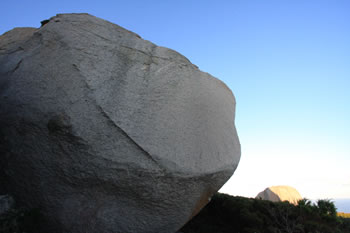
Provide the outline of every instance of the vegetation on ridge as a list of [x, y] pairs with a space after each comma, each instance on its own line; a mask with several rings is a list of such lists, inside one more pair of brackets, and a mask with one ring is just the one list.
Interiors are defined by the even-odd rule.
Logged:
[[300, 200], [296, 206], [287, 202], [274, 202], [251, 198], [237, 197], [219, 193], [214, 195], [210, 203], [196, 216], [180, 230], [184, 233], [239, 233], [327, 233], [346, 233], [350, 232], [350, 219], [337, 216], [336, 208], [333, 202], [329, 200], [319, 200], [314, 205], [310, 200], [304, 199]]

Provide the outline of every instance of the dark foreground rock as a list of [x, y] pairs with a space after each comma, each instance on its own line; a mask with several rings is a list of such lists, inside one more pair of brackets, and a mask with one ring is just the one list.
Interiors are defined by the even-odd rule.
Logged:
[[11, 196], [7, 195], [0, 195], [0, 215], [6, 214], [9, 211], [14, 207], [15, 202], [13, 198]]
[[42, 217], [40, 215], [40, 211], [37, 209], [30, 209], [30, 210], [16, 204], [16, 202], [12, 196], [8, 195], [0, 195], [0, 233], [39, 233], [38, 228], [41, 224]]
[[172, 50], [157, 46], [118, 26], [86, 14], [63, 14], [52, 18], [39, 29], [31, 28], [17, 28], [2, 35], [0, 41], [0, 188], [13, 196], [28, 208], [38, 208], [45, 217], [41, 226], [46, 232], [59, 233], [166, 232], [175, 232], [202, 208], [213, 194], [227, 181], [237, 167], [240, 156], [240, 147], [234, 123], [235, 100], [230, 90], [222, 82], [199, 70], [184, 57]]

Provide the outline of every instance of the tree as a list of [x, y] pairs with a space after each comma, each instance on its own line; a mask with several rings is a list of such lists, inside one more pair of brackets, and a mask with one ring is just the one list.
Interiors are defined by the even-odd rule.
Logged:
[[319, 213], [322, 216], [320, 217], [325, 217], [336, 218], [337, 216], [337, 210], [334, 204], [331, 200], [325, 199], [323, 200], [318, 200], [317, 202], [317, 206]]

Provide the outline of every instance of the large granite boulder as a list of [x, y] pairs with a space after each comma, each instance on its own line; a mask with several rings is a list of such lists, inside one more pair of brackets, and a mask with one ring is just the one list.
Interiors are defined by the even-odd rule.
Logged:
[[256, 196], [256, 198], [265, 200], [269, 200], [274, 202], [287, 201], [293, 204], [297, 204], [299, 200], [303, 199], [302, 198], [298, 191], [294, 188], [289, 186], [281, 185], [279, 186], [272, 186], [267, 188]]
[[41, 28], [16, 28], [0, 36], [0, 187], [30, 208], [39, 208], [46, 217], [42, 227], [47, 232], [71, 233], [156, 232], [172, 233], [176, 231], [201, 209], [215, 192], [226, 182], [236, 169], [240, 158], [240, 146], [234, 123], [235, 111], [235, 100], [232, 93], [224, 83], [206, 73], [202, 72], [186, 58], [173, 50], [157, 46], [135, 34], [116, 25], [87, 14], [60, 14], [44, 22]]

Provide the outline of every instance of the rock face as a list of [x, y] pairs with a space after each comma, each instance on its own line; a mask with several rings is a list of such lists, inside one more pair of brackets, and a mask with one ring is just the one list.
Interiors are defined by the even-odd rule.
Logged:
[[220, 81], [201, 71], [183, 56], [172, 50], [157, 46], [118, 26], [87, 14], [62, 14], [52, 18], [40, 28], [16, 28], [0, 36], [0, 187], [31, 208], [40, 208], [46, 219], [42, 227], [47, 232], [94, 233], [133, 232], [175, 232], [202, 208], [213, 194], [226, 182], [236, 169], [240, 156], [240, 146], [234, 123], [235, 101], [231, 91]]
[[274, 186], [267, 188], [258, 194], [256, 198], [259, 198], [264, 200], [268, 200], [276, 202], [283, 201], [287, 201], [293, 204], [297, 204], [298, 201], [302, 198], [298, 191], [294, 188], [289, 186]]

